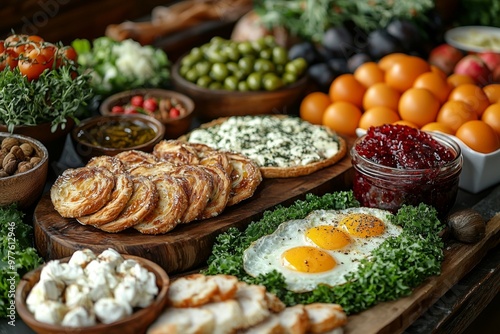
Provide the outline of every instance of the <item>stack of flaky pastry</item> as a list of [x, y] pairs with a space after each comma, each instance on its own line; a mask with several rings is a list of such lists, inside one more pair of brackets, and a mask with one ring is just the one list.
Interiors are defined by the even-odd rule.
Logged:
[[252, 196], [262, 179], [258, 166], [251, 160], [242, 155], [218, 151], [202, 144], [191, 144], [174, 140], [164, 140], [156, 145], [152, 153], [148, 153], [132, 150], [123, 152], [113, 157], [103, 156], [92, 158], [84, 167], [68, 169], [59, 176], [51, 188], [50, 195], [55, 209], [62, 217], [75, 218], [82, 224], [90, 225], [107, 232], [116, 233], [132, 227], [143, 234], [162, 234], [172, 230], [179, 224], [217, 216], [228, 206], [236, 204]]

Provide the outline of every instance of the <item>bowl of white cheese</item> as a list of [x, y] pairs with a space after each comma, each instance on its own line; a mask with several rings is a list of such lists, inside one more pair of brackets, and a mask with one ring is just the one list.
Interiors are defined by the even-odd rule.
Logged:
[[87, 249], [75, 251], [71, 257], [50, 261], [23, 276], [16, 290], [16, 308], [23, 321], [33, 330], [38, 333], [93, 333], [142, 333], [154, 321], [166, 304], [169, 278], [166, 272], [159, 266], [153, 262], [144, 258], [119, 253], [111, 247], [98, 255]]

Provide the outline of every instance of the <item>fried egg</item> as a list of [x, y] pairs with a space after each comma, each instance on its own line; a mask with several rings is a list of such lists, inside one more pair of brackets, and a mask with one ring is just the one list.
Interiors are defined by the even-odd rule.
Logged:
[[260, 238], [251, 244], [244, 252], [243, 261], [245, 272], [254, 277], [276, 270], [283, 274], [288, 289], [297, 292], [304, 292], [313, 290], [322, 283], [331, 286], [343, 284], [347, 281], [344, 275], [357, 270], [361, 259], [370, 259], [372, 252], [383, 242], [388, 238], [397, 236], [402, 232], [402, 228], [391, 223], [387, 216], [392, 213], [379, 209], [362, 207], [342, 210], [315, 210], [303, 219], [290, 220], [279, 225], [275, 232]]

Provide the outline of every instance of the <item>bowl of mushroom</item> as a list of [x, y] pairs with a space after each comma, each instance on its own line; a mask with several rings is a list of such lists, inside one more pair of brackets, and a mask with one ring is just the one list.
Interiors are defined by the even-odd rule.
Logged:
[[115, 333], [142, 333], [155, 320], [166, 304], [169, 278], [165, 271], [152, 261], [136, 256], [121, 254], [110, 248], [98, 254], [88, 249], [76, 250], [71, 257], [50, 261], [25, 275], [21, 280], [16, 290], [16, 308], [23, 321], [37, 333], [90, 333], [94, 334]]
[[0, 206], [4, 206], [16, 203], [20, 209], [27, 208], [38, 200], [44, 188], [47, 177], [48, 169], [48, 152], [45, 146], [39, 141], [27, 136], [8, 133], [0, 131]]

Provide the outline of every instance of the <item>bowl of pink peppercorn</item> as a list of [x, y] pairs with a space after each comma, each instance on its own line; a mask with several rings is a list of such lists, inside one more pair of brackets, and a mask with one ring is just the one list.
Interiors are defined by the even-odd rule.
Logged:
[[100, 112], [102, 115], [139, 114], [144, 114], [158, 119], [165, 127], [165, 139], [175, 139], [188, 132], [191, 126], [195, 105], [192, 99], [185, 95], [177, 92], [163, 89], [147, 88], [124, 91], [114, 94], [105, 99], [100, 106]]

